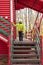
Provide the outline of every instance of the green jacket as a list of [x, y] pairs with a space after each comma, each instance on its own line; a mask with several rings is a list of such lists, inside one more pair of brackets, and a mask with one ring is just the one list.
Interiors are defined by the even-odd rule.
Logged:
[[22, 24], [17, 23], [19, 24], [13, 24], [13, 26], [17, 26], [18, 30], [19, 31], [23, 31], [23, 34], [25, 32], [24, 27], [24, 25]]

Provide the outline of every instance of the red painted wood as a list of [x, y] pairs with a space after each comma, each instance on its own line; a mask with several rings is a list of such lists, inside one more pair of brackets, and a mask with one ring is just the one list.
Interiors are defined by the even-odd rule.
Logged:
[[[10, 20], [10, 0], [5, 1], [7, 0], [0, 0], [0, 17], [1, 15], [4, 19], [7, 15], [8, 19], [9, 22]], [[2, 22], [1, 20], [0, 22]]]
[[[14, 15], [13, 13], [14, 20], [13, 18], [15, 25], [16, 23], [16, 12], [15, 8], [16, 4], [15, 5], [15, 0], [13, 0], [13, 11]], [[16, 39], [16, 27], [14, 27], [14, 31], [13, 32], [15, 36], [14, 35], [14, 39]]]
[[[10, 21], [10, 0], [0, 0], [0, 16], [1, 16], [6, 19], [5, 17], [7, 16], [9, 18], [6, 20]], [[6, 43], [4, 41], [0, 40], [0, 54], [8, 54], [8, 46], [7, 48], [8, 42], [6, 46]], [[4, 21], [0, 21], [1, 22], [4, 24], [6, 24], [2, 22]], [[6, 38], [3, 34], [2, 36]], [[1, 26], [1, 28], [2, 28], [2, 27]], [[4, 29], [4, 28], [3, 27], [3, 29]], [[8, 39], [8, 38], [7, 37], [7, 39]]]
[[[12, 16], [10, 15], [10, 0], [0, 0], [0, 16], [2, 16], [4, 19], [8, 20], [9, 22], [11, 22], [11, 20], [10, 17]], [[17, 14], [15, 13], [15, 6], [13, 6], [13, 13], [14, 13], [13, 18], [14, 18], [14, 24], [16, 22], [15, 20], [16, 20], [15, 15]], [[14, 28], [14, 40], [16, 38], [16, 29]], [[6, 26], [10, 27], [10, 25], [5, 24], [5, 22], [2, 21], [0, 21], [1, 23], [5, 24]], [[0, 55], [1, 53], [7, 53], [8, 51], [5, 52], [5, 51], [2, 51], [0, 52]], [[1, 28], [4, 29], [6, 31], [9, 31], [2, 27], [0, 27]], [[1, 34], [2, 36], [6, 38], [5, 36]], [[4, 49], [4, 47], [3, 48], [0, 47], [2, 50]], [[2, 40], [0, 40], [0, 42], [2, 43]], [[8, 17], [7, 19], [5, 17], [7, 16]], [[14, 5], [14, 2], [13, 2], [13, 5]], [[4, 45], [4, 42], [3, 42], [3, 45]], [[6, 50], [7, 50], [7, 47], [6, 47]], [[9, 38], [7, 38], [9, 40]], [[13, 0], [14, 1], [14, 0]], [[10, 42], [10, 41], [9, 42]], [[0, 44], [1, 45], [1, 44]]]
[[43, 13], [43, 1], [39, 0], [17, 0], [16, 3], [16, 9], [18, 10], [19, 9], [23, 9], [21, 8], [27, 7], [35, 10]]
[[7, 43], [6, 43], [0, 39], [0, 54], [8, 54], [8, 48]]
[[[16, 9], [24, 8], [25, 7], [29, 7], [35, 10], [39, 11], [43, 13], [43, 2], [42, 2], [38, 0], [24, 0], [26, 1], [22, 0], [18, 0], [20, 1], [16, 4]], [[0, 0], [0, 17], [1, 15], [4, 19], [6, 15], [7, 17], [8, 15], [8, 19], [7, 19], [10, 23], [10, 0]], [[0, 40], [0, 54], [8, 54], [9, 49], [7, 45], [4, 41]], [[15, 4], [13, 7], [14, 13], [15, 11], [14, 16], [14, 22], [16, 22], [15, 19], [16, 19], [15, 16], [15, 12], [16, 14], [15, 9]], [[16, 33], [16, 31], [15, 33], [16, 29], [14, 29], [14, 36]], [[16, 37], [17, 36], [13, 37], [16, 38]], [[15, 0], [13, 0], [13, 1], [14, 1]], [[14, 5], [14, 2], [13, 3]], [[0, 22], [1, 22], [1, 21], [0, 20]], [[42, 65], [43, 65], [43, 64], [42, 63]]]

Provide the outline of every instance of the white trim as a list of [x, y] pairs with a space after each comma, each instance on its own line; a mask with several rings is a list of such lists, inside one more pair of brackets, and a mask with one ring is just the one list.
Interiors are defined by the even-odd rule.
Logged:
[[11, 0], [10, 3], [10, 8], [11, 14], [10, 12], [11, 16], [11, 22], [13, 22], [13, 0]]
[[1, 39], [6, 42], [7, 42], [9, 41], [5, 38], [1, 36], [0, 35], [0, 39]]
[[[10, 10], [11, 18], [11, 22], [13, 22], [13, 0], [10, 0]], [[11, 24], [11, 42], [12, 44], [13, 34], [13, 26]]]

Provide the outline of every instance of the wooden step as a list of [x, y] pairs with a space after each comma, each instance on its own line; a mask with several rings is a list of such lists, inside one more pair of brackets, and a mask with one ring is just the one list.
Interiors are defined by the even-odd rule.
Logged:
[[16, 49], [17, 48], [21, 49], [26, 48], [36, 48], [36, 46], [14, 46], [16, 45], [12, 46], [12, 48]]
[[28, 45], [26, 44], [31, 45], [35, 45], [36, 43], [37, 42], [33, 42], [29, 40], [30, 41], [23, 40], [25, 41], [14, 41], [14, 43], [12, 44], [17, 45], [22, 45], [20, 44], [25, 45], [23, 44]]
[[10, 34], [10, 30], [8, 30], [5, 28], [1, 27], [1, 29], [3, 29], [5, 31], [9, 34]]
[[9, 30], [11, 29], [4, 24], [0, 23], [0, 26], [3, 28], [5, 28]]
[[40, 59], [11, 59], [12, 63], [18, 63], [16, 64], [21, 63], [30, 63], [35, 64], [36, 63], [40, 63]]
[[0, 33], [8, 37], [9, 33], [8, 33], [2, 29], [0, 27]]
[[10, 24], [10, 22], [6, 20], [5, 19], [0, 17], [0, 20], [6, 22], [4, 23]]
[[11, 57], [14, 58], [31, 58], [29, 57], [33, 58], [31, 57], [36, 57], [36, 58], [40, 55], [36, 54], [12, 54]]
[[10, 24], [5, 23], [7, 22], [1, 22], [4, 24], [10, 26]]
[[11, 64], [14, 65], [42, 65], [40, 64]]
[[21, 42], [23, 43], [13, 43], [14, 46], [34, 46], [37, 45], [33, 42], [34, 43], [27, 42], [29, 43], [23, 42], [25, 43]]
[[13, 50], [12, 48], [11, 52], [36, 52], [36, 50]]
[[2, 27], [1, 28], [7, 32], [8, 30], [10, 33], [10, 30], [6, 28]]

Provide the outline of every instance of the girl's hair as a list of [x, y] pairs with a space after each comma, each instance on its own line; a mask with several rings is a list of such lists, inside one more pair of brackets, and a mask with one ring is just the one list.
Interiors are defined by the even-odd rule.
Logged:
[[20, 24], [22, 24], [21, 20], [19, 23]]

